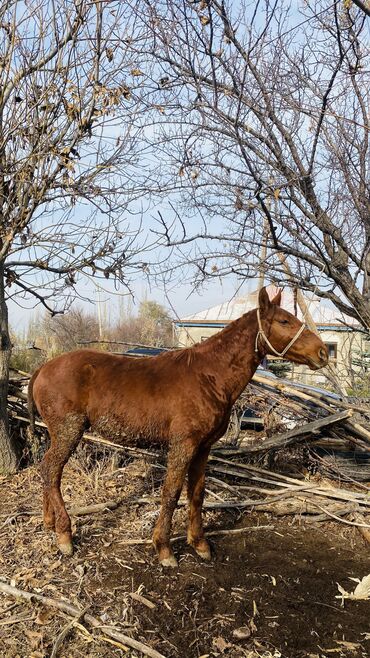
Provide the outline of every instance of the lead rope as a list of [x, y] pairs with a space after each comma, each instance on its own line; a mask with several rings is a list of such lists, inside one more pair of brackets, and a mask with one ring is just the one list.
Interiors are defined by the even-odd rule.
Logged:
[[263, 330], [262, 327], [260, 315], [260, 310], [258, 306], [257, 310], [258, 330], [255, 341], [255, 352], [258, 353], [258, 340], [260, 336], [266, 343], [272, 352], [276, 355], [281, 357], [285, 355], [306, 328], [305, 324], [303, 324], [295, 335], [282, 352], [278, 352], [271, 344]]

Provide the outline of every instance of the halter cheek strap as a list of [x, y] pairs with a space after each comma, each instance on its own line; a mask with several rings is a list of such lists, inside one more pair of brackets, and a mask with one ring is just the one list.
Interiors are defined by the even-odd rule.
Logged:
[[303, 324], [295, 335], [282, 352], [278, 352], [271, 344], [262, 328], [261, 320], [260, 315], [260, 310], [258, 307], [257, 309], [258, 331], [256, 336], [255, 343], [255, 352], [258, 352], [258, 340], [260, 336], [263, 339], [271, 351], [276, 355], [282, 357], [284, 356], [296, 341], [305, 329], [307, 327]]

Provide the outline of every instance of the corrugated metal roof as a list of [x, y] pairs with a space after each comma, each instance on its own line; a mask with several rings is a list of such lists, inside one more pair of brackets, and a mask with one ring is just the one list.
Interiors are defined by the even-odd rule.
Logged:
[[[257, 307], [258, 291], [256, 290], [244, 296], [238, 297], [209, 308], [192, 315], [181, 318], [181, 322], [215, 322], [229, 322], [236, 319], [245, 313]], [[326, 306], [320, 298], [306, 295], [304, 297], [306, 304], [315, 324], [320, 325], [324, 325], [329, 328], [332, 326], [343, 326], [344, 323], [353, 327], [359, 326], [355, 319], [344, 314], [334, 307]], [[289, 288], [285, 288], [282, 293], [282, 298], [281, 307], [294, 314], [294, 296], [293, 291]], [[271, 285], [266, 288], [271, 299], [279, 290], [275, 286]], [[298, 318], [303, 320], [302, 314], [298, 306]]]

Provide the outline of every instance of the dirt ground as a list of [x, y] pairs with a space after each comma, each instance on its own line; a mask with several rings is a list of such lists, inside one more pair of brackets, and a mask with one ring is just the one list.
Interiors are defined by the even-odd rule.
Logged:
[[[180, 564], [177, 570], [169, 571], [159, 567], [151, 545], [126, 545], [127, 540], [149, 538], [158, 512], [158, 498], [163, 470], [142, 459], [133, 459], [118, 465], [107, 457], [93, 467], [82, 454], [75, 456], [66, 467], [63, 489], [68, 508], [122, 498], [122, 503], [116, 510], [74, 518], [76, 552], [72, 558], [60, 557], [53, 536], [43, 530], [41, 518], [41, 489], [37, 468], [26, 469], [13, 478], [1, 479], [0, 536], [0, 579], [19, 588], [70, 602], [102, 619], [102, 625], [113, 625], [122, 632], [154, 648], [167, 658], [229, 657], [234, 658], [358, 658], [370, 655], [370, 601], [338, 600], [338, 583], [351, 592], [356, 585], [349, 578], [361, 578], [370, 573], [369, 549], [355, 528], [335, 523], [305, 524], [298, 518], [275, 519], [271, 515], [246, 512], [206, 512], [205, 523], [207, 530], [249, 528], [244, 534], [212, 537], [214, 560], [210, 563], [203, 563], [182, 540], [173, 545]], [[8, 658], [50, 658], [58, 635], [72, 619], [62, 612], [45, 608], [36, 602], [28, 603], [0, 593], [0, 656]], [[98, 630], [94, 630], [85, 623], [77, 623], [69, 629], [55, 654], [58, 658], [140, 656], [138, 652], [120, 647]], [[185, 534], [186, 511], [180, 508], [175, 517], [174, 534]], [[145, 506], [134, 500], [145, 495], [151, 498]], [[272, 524], [271, 529], [253, 528]]]

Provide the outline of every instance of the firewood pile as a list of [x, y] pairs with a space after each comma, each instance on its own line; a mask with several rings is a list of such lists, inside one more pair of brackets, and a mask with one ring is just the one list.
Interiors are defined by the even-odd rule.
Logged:
[[[370, 485], [370, 407], [366, 400], [344, 399], [327, 392], [257, 373], [235, 406], [233, 427], [213, 449], [209, 460], [205, 509], [218, 510], [250, 510], [271, 513], [275, 516], [290, 515], [309, 523], [333, 520], [357, 527], [365, 539], [370, 542]], [[45, 425], [40, 421], [36, 421], [36, 438], [31, 439], [27, 430], [29, 424], [26, 397], [26, 391], [29, 375], [18, 371], [12, 373], [9, 389], [9, 414], [11, 430], [23, 439], [27, 460], [38, 461], [46, 448], [47, 440]], [[150, 460], [152, 467], [164, 470], [165, 456], [154, 449], [124, 447], [86, 432], [84, 439], [90, 444], [127, 455], [145, 457]], [[242, 414], [246, 408], [263, 419], [263, 429], [259, 432], [243, 431]], [[153, 494], [135, 501], [139, 506], [153, 503]], [[123, 498], [107, 502], [107, 508], [125, 503]], [[180, 506], [187, 501], [180, 499]]]
[[[370, 428], [370, 406], [368, 401], [359, 399], [341, 399], [338, 395], [312, 387], [262, 375], [256, 373], [252, 382], [238, 401], [236, 412], [240, 416], [234, 440], [244, 452], [251, 454], [276, 456], [280, 453], [301, 447], [298, 452], [302, 453], [308, 446], [318, 458], [324, 454], [328, 456], [337, 453], [343, 468], [343, 477], [345, 480], [344, 453], [355, 453], [359, 466], [356, 470], [348, 461], [348, 476], [355, 471], [360, 479], [370, 480]], [[243, 436], [241, 429], [240, 414], [247, 408], [252, 414], [262, 416], [264, 423], [264, 431], [256, 436]], [[334, 460], [327, 459], [328, 465]]]

